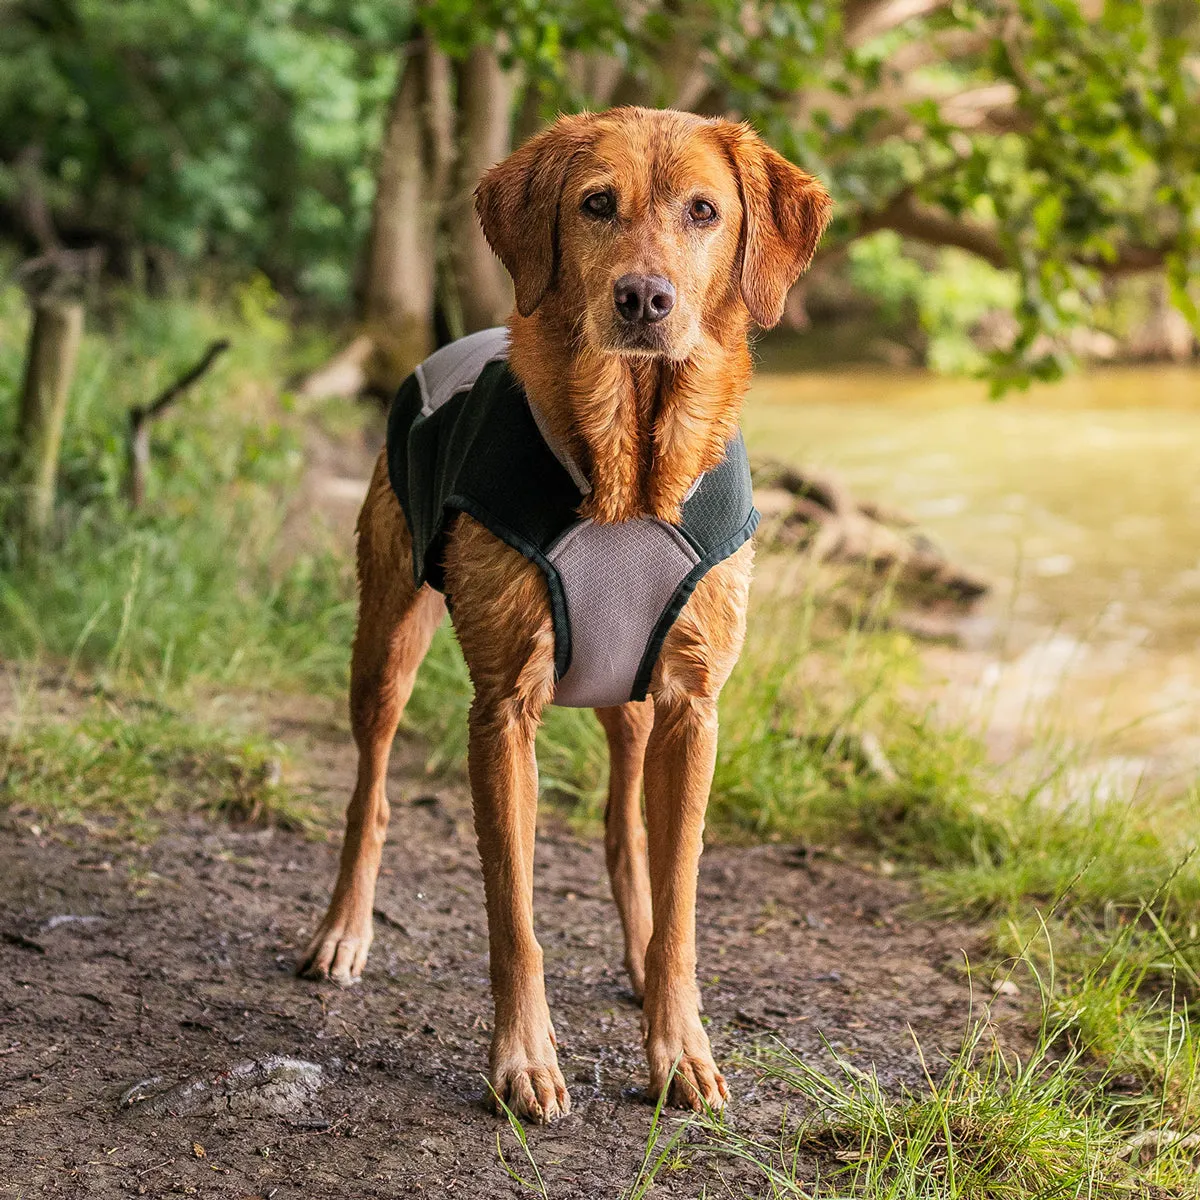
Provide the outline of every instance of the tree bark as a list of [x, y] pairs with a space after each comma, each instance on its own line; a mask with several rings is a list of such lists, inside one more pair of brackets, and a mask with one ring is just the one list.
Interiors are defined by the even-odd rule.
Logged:
[[457, 95], [460, 132], [455, 187], [446, 215], [459, 320], [463, 334], [504, 322], [512, 308], [513, 292], [506, 272], [491, 250], [476, 217], [473, 202], [474, 189], [485, 170], [507, 156], [513, 146], [511, 114], [518, 81], [514, 72], [504, 70], [493, 47], [480, 45], [459, 66]]
[[363, 323], [374, 350], [364, 363], [362, 386], [391, 392], [435, 346], [434, 317], [438, 215], [450, 166], [446, 118], [449, 108], [450, 65], [444, 53], [425, 37], [410, 43], [402, 73], [388, 113], [379, 164], [363, 296]]
[[18, 185], [17, 212], [28, 233], [43, 254], [61, 249], [61, 243], [54, 225], [52, 213], [44, 191], [42, 176], [43, 148], [39, 145], [32, 145], [25, 148], [17, 158], [14, 174]]
[[53, 514], [59, 458], [71, 383], [74, 375], [83, 328], [83, 305], [76, 300], [44, 299], [35, 302], [17, 424], [17, 459], [15, 475], [19, 532], [23, 542], [37, 542], [45, 532]]

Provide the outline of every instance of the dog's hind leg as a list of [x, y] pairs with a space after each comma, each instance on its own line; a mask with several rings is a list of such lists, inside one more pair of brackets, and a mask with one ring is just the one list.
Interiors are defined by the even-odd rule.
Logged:
[[651, 899], [647, 855], [647, 845], [641, 798], [646, 746], [654, 724], [653, 700], [648, 700], [594, 710], [607, 736], [610, 754], [610, 769], [605, 817], [605, 850], [611, 885], [624, 931], [626, 968], [635, 997], [640, 1002], [644, 995], [646, 950], [652, 931]]
[[412, 580], [409, 534], [381, 454], [360, 516], [358, 530], [359, 616], [352, 657], [350, 701], [351, 724], [359, 753], [357, 780], [349, 806], [339, 872], [329, 909], [298, 966], [300, 973], [349, 985], [361, 975], [371, 943], [374, 894], [389, 814], [385, 788], [390, 748], [419, 667], [446, 607], [441, 596], [427, 586], [417, 589]]

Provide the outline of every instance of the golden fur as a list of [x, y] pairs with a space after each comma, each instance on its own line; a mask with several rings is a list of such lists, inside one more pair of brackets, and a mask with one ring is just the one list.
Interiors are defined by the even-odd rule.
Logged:
[[[822, 185], [767, 147], [746, 126], [669, 111], [620, 109], [562, 118], [486, 174], [476, 195], [483, 230], [514, 279], [517, 309], [511, 320], [511, 365], [537, 410], [582, 466], [593, 487], [580, 513], [606, 523], [647, 515], [674, 522], [693, 480], [719, 462], [737, 425], [751, 370], [747, 338], [752, 321], [768, 327], [780, 319], [787, 290], [810, 261], [831, 206]], [[611, 747], [605, 854], [625, 936], [625, 967], [644, 1010], [643, 1028], [653, 1093], [661, 1089], [678, 1059], [670, 1100], [679, 1105], [720, 1107], [728, 1096], [699, 1017], [695, 951], [696, 879], [717, 742], [717, 698], [737, 659], [744, 636], [752, 557], [750, 544], [706, 573], [667, 637], [651, 681], [649, 700], [597, 711]], [[446, 591], [475, 691], [469, 727], [469, 773], [485, 884], [495, 1016], [489, 1076], [498, 1095], [523, 1118], [546, 1122], [569, 1110], [533, 927], [533, 860], [537, 800], [536, 729], [554, 690], [554, 640], [546, 582], [539, 569], [467, 516], [451, 527], [445, 561]], [[351, 717], [361, 760], [333, 900], [301, 963], [302, 971], [348, 983], [360, 976], [370, 944], [374, 889], [388, 813], [384, 782], [390, 745], [421, 659], [445, 607], [441, 595], [412, 585], [409, 533], [381, 456], [359, 520], [360, 612], [352, 665]], [[676, 287], [671, 315], [634, 338], [614, 314], [613, 283], [628, 273], [663, 276]], [[584, 201], [599, 192], [613, 197], [614, 212], [604, 220], [584, 210]]]

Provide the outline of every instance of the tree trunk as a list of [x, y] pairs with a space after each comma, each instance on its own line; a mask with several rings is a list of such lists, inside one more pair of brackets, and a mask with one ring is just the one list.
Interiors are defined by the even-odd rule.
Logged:
[[42, 170], [43, 148], [39, 145], [29, 145], [18, 155], [15, 165], [14, 176], [18, 187], [17, 202], [17, 212], [28, 233], [42, 253], [58, 250], [61, 246], [42, 182]]
[[381, 148], [364, 287], [363, 322], [374, 349], [364, 364], [364, 385], [390, 393], [434, 347], [437, 225], [453, 150], [449, 94], [450, 68], [446, 56], [429, 38], [410, 43], [403, 71], [389, 110]]
[[28, 543], [38, 541], [49, 525], [53, 512], [59, 459], [70, 387], [75, 370], [83, 328], [83, 304], [74, 300], [44, 299], [35, 302], [17, 424], [17, 459], [15, 477], [17, 489], [17, 517], [21, 538]]
[[648, 72], [624, 74], [611, 89], [610, 102], [615, 105], [634, 104], [690, 110], [706, 93], [708, 81], [703, 65], [705, 35], [711, 30], [712, 15], [709, 9], [695, 0], [665, 0], [661, 7], [658, 31], [646, 39], [644, 48], [652, 65]]
[[462, 334], [502, 323], [511, 311], [513, 300], [512, 286], [505, 271], [488, 244], [474, 212], [473, 191], [485, 170], [507, 156], [512, 147], [512, 112], [517, 80], [514, 72], [504, 70], [493, 47], [480, 45], [458, 67], [459, 148], [455, 190], [445, 218], [452, 257], [453, 275]]

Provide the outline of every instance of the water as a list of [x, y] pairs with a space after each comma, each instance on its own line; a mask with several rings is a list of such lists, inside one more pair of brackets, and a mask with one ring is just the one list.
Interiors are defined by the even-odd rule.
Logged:
[[987, 732], [998, 754], [1011, 753], [1035, 726], [1103, 746], [1107, 756], [1162, 772], [1200, 774], [1200, 368], [1156, 366], [1099, 369], [993, 403], [980, 383], [879, 368], [793, 373], [768, 366], [758, 375], [743, 422], [752, 451], [835, 470], [863, 496], [881, 499], [912, 514], [958, 561], [981, 568], [997, 585], [985, 609], [981, 644], [955, 654], [931, 649], [928, 658], [956, 703], [967, 700], [986, 712]]

